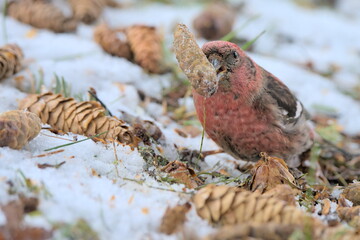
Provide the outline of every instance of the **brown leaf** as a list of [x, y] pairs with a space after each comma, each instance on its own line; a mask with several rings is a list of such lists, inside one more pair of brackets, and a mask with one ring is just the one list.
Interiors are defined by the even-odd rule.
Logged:
[[206, 97], [210, 96], [216, 92], [218, 87], [218, 81], [215, 70], [213, 66], [208, 60], [203, 52], [197, 44], [194, 36], [184, 24], [178, 24], [175, 30], [174, 35], [174, 49], [176, 57], [180, 67], [183, 71], [189, 80], [193, 88], [201, 95]]
[[354, 205], [360, 205], [360, 182], [356, 182], [358, 183], [352, 183], [347, 186], [344, 190], [342, 194], [344, 197], [352, 202], [353, 202]]
[[15, 110], [6, 112], [0, 114], [0, 147], [7, 146], [14, 149], [20, 149], [27, 144], [27, 143], [38, 135], [41, 129], [41, 121], [37, 115], [33, 113], [19, 110]]
[[169, 163], [164, 167], [161, 170], [169, 174], [169, 176], [173, 177], [179, 183], [183, 183], [186, 187], [191, 189], [196, 188], [204, 184], [202, 180], [198, 178], [194, 170], [188, 167], [185, 163], [178, 161], [173, 161]]
[[289, 171], [287, 166], [284, 160], [276, 157], [271, 157], [264, 153], [261, 153], [261, 158], [256, 164], [253, 169], [252, 173], [252, 177], [250, 185], [250, 189], [253, 191], [259, 191], [260, 193], [265, 192], [275, 187], [280, 184], [287, 184], [293, 187], [296, 186], [295, 178]]
[[330, 212], [331, 205], [331, 201], [327, 198], [325, 199], [324, 199], [322, 203], [323, 203], [321, 214], [325, 216], [329, 214]]
[[177, 206], [171, 208], [169, 207], [167, 208], [165, 213], [163, 217], [162, 216], [162, 221], [160, 227], [159, 226], [159, 231], [168, 235], [170, 235], [181, 230], [182, 227], [186, 220], [186, 214], [191, 208], [191, 207], [190, 203], [186, 203], [182, 205], [175, 205]]
[[356, 206], [354, 207], [338, 207], [337, 210], [338, 215], [340, 219], [345, 221], [349, 223], [349, 225], [354, 226], [352, 227], [359, 228], [360, 226], [360, 206]]
[[36, 198], [30, 197], [32, 198], [27, 198], [23, 196], [20, 196], [20, 200], [12, 201], [1, 207], [2, 210], [7, 220], [5, 225], [0, 227], [0, 239], [30, 240], [44, 240], [48, 239], [52, 236], [52, 232], [41, 228], [24, 226], [23, 219], [25, 211], [26, 212], [36, 209], [38, 202]]

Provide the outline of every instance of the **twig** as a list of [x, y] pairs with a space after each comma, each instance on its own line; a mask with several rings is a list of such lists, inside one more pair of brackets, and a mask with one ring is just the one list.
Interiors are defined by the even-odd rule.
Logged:
[[40, 169], [51, 168], [55, 168], [57, 169], [67, 162], [63, 161], [58, 164], [50, 164], [46, 163], [42, 164], [37, 164], [37, 165]]
[[[147, 187], [159, 190], [174, 192], [178, 193], [189, 194], [194, 194], [191, 192], [177, 191], [173, 189], [169, 189], [158, 187], [153, 186], [145, 184], [146, 187], [147, 185]], [[134, 182], [140, 185], [144, 185], [145, 181], [141, 180], [139, 180], [128, 178], [122, 178], [123, 180], [128, 181]]]
[[91, 139], [95, 138], [108, 132], [109, 131], [105, 131], [105, 132], [100, 133], [96, 135], [89, 137], [85, 139], [70, 143], [57, 146], [52, 148], [46, 149], [43, 151], [49, 151], [57, 149], [63, 147], [69, 146], [75, 144]]
[[[45, 136], [54, 138], [68, 141], [75, 142], [74, 140], [60, 137], [56, 136], [54, 136], [48, 135], [44, 133], [40, 133], [40, 134]], [[49, 128], [41, 128], [44, 129], [51, 129]]]
[[119, 164], [119, 160], [117, 154], [116, 146], [115, 145], [115, 141], [113, 141], [113, 145], [115, 160], [114, 165], [117, 177], [119, 178], [120, 177], [119, 172], [117, 166]]
[[60, 150], [55, 151], [43, 154], [37, 155], [38, 156], [33, 156], [33, 158], [37, 158], [44, 157], [55, 154], [62, 152], [64, 152], [64, 149], [60, 149]]

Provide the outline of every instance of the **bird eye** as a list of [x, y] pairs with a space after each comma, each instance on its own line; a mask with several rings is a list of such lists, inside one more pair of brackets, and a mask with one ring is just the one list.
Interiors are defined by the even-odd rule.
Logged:
[[238, 52], [234, 51], [233, 54], [233, 56], [236, 60], [239, 56]]

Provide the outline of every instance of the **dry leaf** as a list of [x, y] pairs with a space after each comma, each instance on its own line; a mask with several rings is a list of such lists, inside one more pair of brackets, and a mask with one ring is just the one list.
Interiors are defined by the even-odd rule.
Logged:
[[331, 205], [331, 201], [327, 198], [323, 200], [322, 203], [323, 204], [321, 214], [322, 215], [326, 216], [327, 215], [330, 213]]
[[31, 140], [36, 137], [39, 133], [41, 129], [41, 121], [37, 115], [33, 113], [19, 110], [15, 110], [6, 112], [0, 114], [0, 147], [8, 146], [14, 149], [20, 149]]
[[66, 132], [71, 132], [77, 134], [81, 134], [89, 137], [104, 133], [96, 138], [108, 141], [115, 141], [132, 146], [138, 146], [139, 139], [134, 135], [132, 127], [126, 125], [125, 122], [115, 117], [110, 117], [105, 115], [105, 109], [97, 102], [91, 101], [77, 102], [72, 98], [65, 98], [60, 94], [47, 93], [43, 94], [31, 94], [20, 102], [19, 107], [21, 109], [27, 109], [39, 116], [42, 122], [49, 124], [52, 128]]
[[12, 201], [0, 207], [6, 218], [6, 222], [4, 226], [0, 226], [0, 239], [4, 239], [25, 240], [44, 240], [48, 239], [52, 236], [52, 232], [50, 232], [42, 228], [25, 226], [23, 220], [25, 212], [29, 212], [32, 210], [36, 210], [39, 201], [35, 198], [27, 198], [23, 196], [20, 196], [20, 200]]
[[203, 52], [197, 44], [193, 35], [184, 24], [178, 24], [175, 30], [174, 35], [174, 49], [176, 56], [178, 62], [180, 67], [186, 75], [195, 91], [201, 95], [206, 97], [210, 96], [216, 92], [218, 87], [218, 81], [215, 70], [213, 66], [208, 60]]
[[232, 30], [236, 14], [233, 8], [226, 4], [221, 2], [216, 2], [209, 5], [207, 9], [206, 9], [198, 16], [193, 20], [193, 25], [199, 36], [200, 36], [208, 40], [219, 40], [227, 34]]
[[18, 72], [21, 68], [22, 67], [23, 53], [20, 47], [15, 44], [7, 44], [0, 48], [0, 80], [9, 76], [13, 75]]
[[262, 195], [258, 192], [252, 192], [232, 187], [221, 185], [223, 186], [208, 185], [200, 190], [193, 198], [197, 213], [202, 218], [211, 223], [223, 225], [230, 225], [246, 223], [259, 224], [265, 223], [292, 224], [302, 225], [308, 222], [313, 222], [317, 221], [297, 208], [289, 205], [285, 202], [274, 197]]
[[159, 226], [159, 231], [168, 235], [170, 235], [181, 230], [186, 220], [186, 214], [191, 208], [191, 207], [190, 203], [186, 203], [183, 205], [178, 205], [172, 208], [168, 207], [163, 217], [162, 216], [162, 221], [160, 227]]
[[[94, 39], [103, 49], [103, 50], [112, 55], [125, 58], [129, 60], [133, 59], [132, 58], [132, 52], [131, 52], [129, 44], [127, 43], [125, 34], [121, 31], [116, 31], [112, 29], [110, 29], [108, 25], [104, 24], [100, 24], [102, 25], [97, 26], [94, 31]], [[121, 33], [125, 39], [118, 38]]]
[[352, 183], [347, 186], [344, 190], [342, 194], [344, 197], [352, 202], [353, 202], [354, 205], [360, 205], [360, 182], [356, 182], [358, 183]]
[[360, 206], [348, 207], [343, 207], [340, 203], [337, 209], [337, 212], [340, 219], [345, 221], [349, 223], [349, 225], [354, 226], [352, 227], [359, 228], [360, 226]]
[[275, 187], [280, 184], [288, 184], [292, 186], [296, 186], [295, 178], [289, 171], [287, 166], [284, 160], [279, 158], [269, 156], [265, 153], [261, 153], [261, 158], [255, 165], [252, 172], [253, 176], [251, 180], [250, 187], [252, 191], [258, 191], [261, 193], [265, 192]]
[[77, 24], [76, 20], [65, 17], [61, 10], [56, 7], [50, 3], [43, 1], [38, 1], [25, 0], [21, 1], [14, 1], [10, 2], [7, 8], [7, 14], [12, 17], [23, 23], [32, 25], [37, 28], [40, 28], [52, 30], [55, 32], [68, 32], [75, 31]]
[[152, 73], [161, 74], [165, 72], [166, 70], [164, 66], [164, 56], [162, 48], [162, 38], [157, 31], [156, 27], [152, 27], [143, 25], [134, 25], [129, 27], [125, 30], [128, 42], [133, 53], [134, 57], [134, 61], [144, 69]]
[[186, 187], [191, 189], [196, 188], [204, 184], [202, 180], [198, 178], [194, 170], [190, 168], [184, 163], [176, 160], [169, 163], [164, 167], [161, 170], [169, 174], [169, 176], [173, 177], [178, 183], [183, 183]]

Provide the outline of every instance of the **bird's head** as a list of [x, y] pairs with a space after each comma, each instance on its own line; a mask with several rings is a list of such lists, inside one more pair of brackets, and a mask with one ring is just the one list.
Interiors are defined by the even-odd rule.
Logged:
[[209, 61], [214, 67], [216, 72], [220, 88], [224, 90], [229, 89], [231, 86], [232, 77], [240, 68], [244, 60], [248, 56], [235, 44], [230, 42], [222, 41], [212, 41], [214, 42], [209, 42], [203, 45], [202, 49]]

